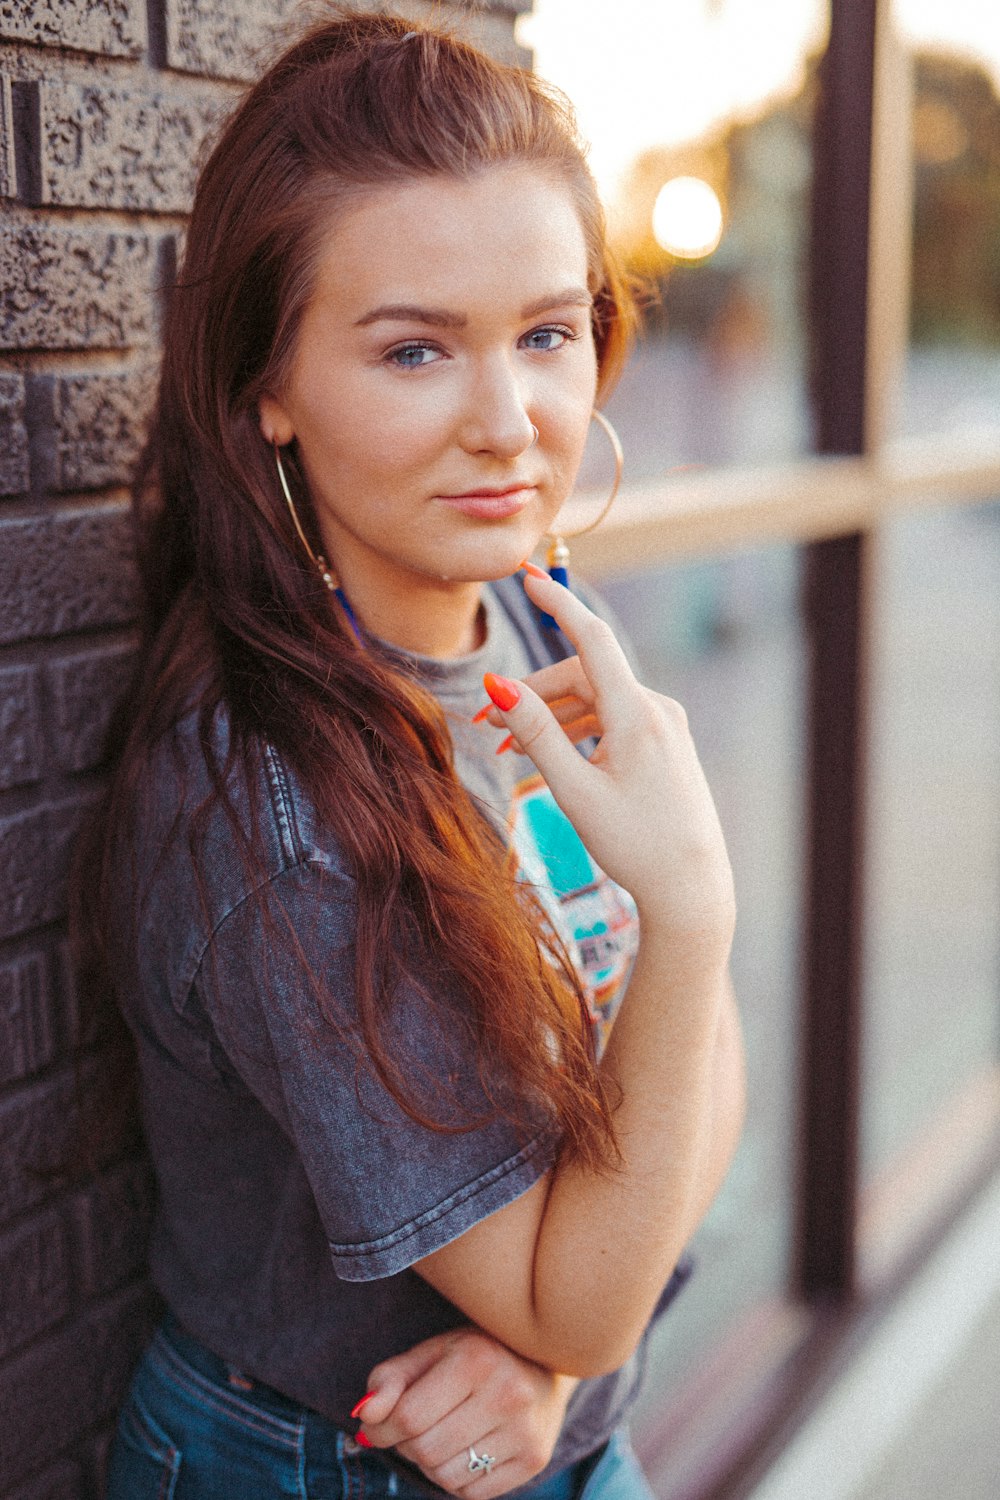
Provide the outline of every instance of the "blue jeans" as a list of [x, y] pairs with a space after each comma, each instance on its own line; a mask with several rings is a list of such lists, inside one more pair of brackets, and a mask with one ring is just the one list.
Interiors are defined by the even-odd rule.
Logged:
[[[412, 1475], [392, 1466], [375, 1450], [365, 1450], [331, 1421], [234, 1369], [185, 1332], [168, 1312], [135, 1369], [111, 1449], [106, 1500], [275, 1500], [283, 1495], [296, 1500], [424, 1500], [446, 1494], [413, 1470]], [[619, 1431], [596, 1453], [519, 1494], [529, 1500], [654, 1500], [624, 1431]]]

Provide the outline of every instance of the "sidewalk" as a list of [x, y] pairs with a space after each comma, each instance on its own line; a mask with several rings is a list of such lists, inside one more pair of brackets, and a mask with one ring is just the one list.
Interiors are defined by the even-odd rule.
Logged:
[[1000, 1495], [1000, 1176], [984, 1192], [889, 1312], [748, 1500], [974, 1500], [997, 1500]]

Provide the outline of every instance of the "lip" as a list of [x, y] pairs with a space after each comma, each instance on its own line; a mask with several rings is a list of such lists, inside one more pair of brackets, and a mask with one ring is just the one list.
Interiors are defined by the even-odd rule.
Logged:
[[492, 489], [481, 489], [457, 495], [442, 495], [438, 497], [442, 502], [467, 514], [490, 519], [500, 519], [515, 514], [526, 506], [536, 491], [536, 485], [510, 486], [502, 490]]

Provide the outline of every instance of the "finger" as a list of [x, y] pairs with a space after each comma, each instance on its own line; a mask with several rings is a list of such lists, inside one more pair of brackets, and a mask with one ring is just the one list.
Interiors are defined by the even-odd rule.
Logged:
[[544, 699], [549, 702], [564, 696], [578, 695], [593, 703], [593, 691], [578, 656], [575, 654], [550, 663], [526, 676], [524, 680]]
[[502, 721], [534, 763], [551, 789], [553, 796], [573, 822], [574, 813], [585, 807], [595, 790], [594, 779], [599, 773], [575, 750], [547, 705], [526, 684], [486, 673], [483, 687], [501, 710]]
[[[449, 1359], [450, 1350], [431, 1365], [400, 1394], [387, 1416], [374, 1426], [369, 1423], [367, 1405], [361, 1414], [365, 1433], [376, 1447], [396, 1447], [403, 1453], [405, 1445], [429, 1456], [442, 1459], [458, 1445], [455, 1441], [439, 1440], [443, 1425], [469, 1401], [469, 1383], [461, 1362]], [[482, 1430], [483, 1418], [474, 1424], [466, 1423], [464, 1429]]]
[[636, 702], [636, 682], [624, 652], [609, 625], [593, 612], [567, 587], [549, 578], [526, 574], [522, 581], [526, 592], [533, 603], [552, 616], [576, 649], [584, 674], [593, 691], [599, 717], [607, 724], [613, 718], [630, 717]]
[[[494, 1429], [471, 1444], [465, 1444], [446, 1461], [423, 1471], [439, 1486], [468, 1500], [490, 1500], [526, 1482], [537, 1470], [524, 1462], [521, 1455], [508, 1452], [502, 1430]], [[470, 1447], [478, 1456], [491, 1455], [495, 1461], [487, 1471], [470, 1471]]]
[[[584, 739], [595, 736], [599, 737], [601, 733], [601, 726], [593, 715], [573, 719], [562, 723], [563, 732], [572, 743], [577, 744]], [[497, 755], [513, 749], [516, 753], [524, 753], [514, 734], [509, 734], [497, 748]]]
[[574, 695], [560, 699], [556, 703], [548, 705], [559, 723], [566, 729], [573, 723], [586, 716], [596, 722], [592, 694], [588, 701]]
[[427, 1339], [401, 1354], [382, 1362], [370, 1372], [363, 1404], [354, 1409], [363, 1424], [363, 1429], [373, 1446], [391, 1446], [394, 1438], [384, 1441], [380, 1428], [384, 1425], [405, 1392], [447, 1356], [454, 1341], [454, 1335], [449, 1333]]
[[496, 1397], [489, 1390], [480, 1390], [470, 1394], [431, 1427], [422, 1431], [411, 1439], [401, 1441], [394, 1445], [398, 1452], [429, 1474], [441, 1472], [447, 1467], [451, 1476], [456, 1477], [455, 1465], [459, 1458], [467, 1465], [470, 1444], [478, 1450], [480, 1437], [487, 1432], [494, 1444], [491, 1448], [484, 1437], [483, 1442], [487, 1451], [495, 1456], [509, 1448], [510, 1438], [503, 1444], [501, 1431], [495, 1428], [496, 1414]]
[[[593, 694], [587, 702], [575, 696], [549, 701], [548, 705], [557, 721], [565, 725], [585, 713], [593, 713]], [[491, 712], [496, 715], [495, 724], [492, 718], [489, 722], [496, 728], [504, 727], [499, 711], [491, 704]]]
[[490, 1469], [489, 1474], [470, 1476], [471, 1482], [462, 1489], [463, 1500], [493, 1500], [526, 1483], [536, 1476], [517, 1460], [499, 1463]]
[[[574, 699], [588, 706], [594, 706], [594, 691], [584, 672], [578, 656], [573, 655], [525, 676], [521, 679], [555, 710], [556, 705], [563, 699]], [[496, 716], [496, 708], [488, 703], [471, 717], [474, 724], [485, 721], [498, 726], [500, 721]]]

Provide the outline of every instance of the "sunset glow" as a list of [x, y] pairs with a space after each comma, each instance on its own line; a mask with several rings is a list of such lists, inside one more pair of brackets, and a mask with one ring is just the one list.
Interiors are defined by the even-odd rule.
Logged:
[[[725, 122], [751, 118], [801, 87], [806, 59], [824, 48], [828, 27], [827, 0], [738, 0], [595, 0], [534, 0], [534, 11], [518, 19], [518, 38], [534, 51], [536, 71], [566, 92], [576, 108], [582, 134], [591, 144], [590, 162], [606, 202], [613, 204], [623, 173], [642, 150], [694, 141]], [[902, 33], [912, 45], [949, 50], [987, 66], [1000, 88], [1000, 3], [981, 0], [896, 0], [895, 14]]]

